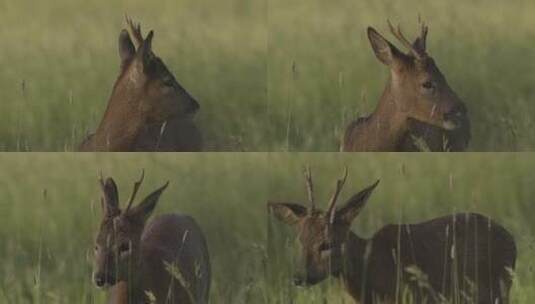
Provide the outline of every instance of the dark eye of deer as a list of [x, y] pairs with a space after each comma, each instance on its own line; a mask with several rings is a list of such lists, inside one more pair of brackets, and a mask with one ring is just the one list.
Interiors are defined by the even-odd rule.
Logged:
[[163, 81], [164, 85], [170, 87], [174, 86], [174, 82], [172, 78], [165, 78]]
[[332, 244], [326, 243], [322, 243], [319, 247], [319, 251], [321, 252], [325, 251], [330, 250], [332, 246], [330, 245]]
[[430, 81], [427, 81], [423, 83], [422, 86], [424, 88], [428, 90], [433, 89], [434, 87], [434, 83]]
[[119, 246], [118, 250], [120, 254], [124, 253], [128, 251], [129, 251], [130, 247], [130, 244], [128, 243], [123, 243]]

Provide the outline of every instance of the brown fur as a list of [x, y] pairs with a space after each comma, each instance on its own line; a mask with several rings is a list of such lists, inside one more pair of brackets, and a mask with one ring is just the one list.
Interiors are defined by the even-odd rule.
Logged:
[[151, 45], [153, 35], [152, 30], [144, 40], [139, 25], [134, 25], [132, 21], [127, 19], [130, 31], [123, 29], [119, 37], [119, 54], [121, 58], [121, 72], [115, 84], [104, 115], [95, 133], [88, 136], [79, 146], [79, 150], [84, 151], [199, 151], [202, 147], [200, 132], [195, 125], [191, 117], [199, 108], [197, 101], [179, 84], [160, 58], [153, 53]]
[[[211, 277], [208, 249], [204, 236], [194, 219], [186, 215], [166, 214], [158, 216], [145, 225], [167, 184], [152, 193], [137, 206], [131, 207], [134, 197], [142, 181], [137, 182], [127, 207], [123, 210], [119, 209], [117, 188], [113, 179], [109, 178], [105, 182], [101, 181], [103, 196], [103, 205], [104, 215], [96, 239], [93, 279], [96, 285], [101, 288], [109, 287], [109, 304], [146, 303], [151, 298], [146, 294], [151, 294], [158, 304], [184, 303], [207, 304]], [[166, 263], [177, 269], [178, 275], [173, 275]]]
[[126, 282], [122, 281], [121, 281], [110, 287], [107, 303], [110, 304], [131, 304], [128, 300], [128, 287]]
[[[269, 203], [270, 210], [281, 220], [295, 227], [298, 233], [303, 258], [296, 275], [296, 285], [312, 285], [324, 280], [329, 274], [339, 278], [356, 303], [366, 304], [377, 303], [396, 303], [404, 292], [408, 291], [413, 295], [414, 303], [439, 303], [443, 299], [456, 300], [455, 303], [501, 304], [508, 303], [508, 296], [512, 281], [509, 271], [514, 269], [516, 258], [516, 247], [514, 239], [510, 233], [491, 219], [482, 215], [473, 213], [463, 213], [445, 216], [415, 224], [388, 225], [382, 228], [369, 239], [362, 238], [350, 231], [351, 223], [361, 211], [377, 183], [352, 196], [340, 209], [333, 208], [326, 212], [313, 208], [307, 208], [299, 204], [287, 203]], [[463, 297], [468, 296], [471, 300]]]
[[431, 57], [427, 54], [425, 44], [427, 33], [427, 27], [423, 26], [421, 35], [411, 44], [404, 38], [399, 29], [396, 31], [391, 25], [391, 30], [410, 50], [409, 54], [403, 53], [372, 28], [368, 28], [368, 38], [378, 59], [390, 68], [390, 77], [380, 100], [374, 112], [366, 118], [360, 118], [349, 124], [345, 132], [341, 147], [341, 151], [416, 151], [420, 150], [441, 151], [462, 151], [466, 149], [470, 136], [470, 124], [465, 105], [451, 88]]

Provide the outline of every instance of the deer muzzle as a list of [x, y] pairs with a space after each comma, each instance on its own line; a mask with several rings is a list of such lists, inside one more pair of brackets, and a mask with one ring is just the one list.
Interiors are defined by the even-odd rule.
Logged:
[[293, 281], [294, 285], [302, 287], [305, 287], [317, 284], [323, 280], [322, 278], [312, 276], [307, 274], [308, 275], [295, 275], [293, 279]]
[[444, 129], [449, 130], [454, 130], [460, 127], [466, 115], [466, 111], [465, 107], [461, 104], [458, 104], [460, 105], [454, 107], [443, 115], [443, 125]]
[[107, 274], [103, 272], [95, 272], [93, 275], [93, 280], [96, 287], [101, 288], [105, 288], [114, 284], [115, 284], [115, 280], [112, 276]]

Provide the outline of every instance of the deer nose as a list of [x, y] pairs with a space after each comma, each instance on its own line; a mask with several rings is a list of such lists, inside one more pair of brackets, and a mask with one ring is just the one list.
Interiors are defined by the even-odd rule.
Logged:
[[447, 112], [444, 115], [444, 120], [447, 121], [457, 121], [461, 118], [466, 114], [466, 110], [464, 106], [461, 104], [460, 104], [453, 107]]
[[104, 286], [105, 284], [105, 277], [103, 273], [95, 273], [94, 276], [94, 282], [96, 286], [100, 288]]
[[302, 278], [298, 277], [294, 277], [294, 280], [293, 278], [294, 285], [299, 286], [303, 286], [304, 284], [304, 282]]

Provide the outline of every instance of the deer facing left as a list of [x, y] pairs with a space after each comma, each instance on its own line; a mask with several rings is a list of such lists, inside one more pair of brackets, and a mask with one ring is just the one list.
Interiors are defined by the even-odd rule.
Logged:
[[114, 85], [106, 110], [102, 119], [94, 134], [88, 136], [78, 148], [82, 151], [197, 151], [201, 149], [201, 136], [191, 117], [199, 110], [199, 104], [177, 81], [161, 59], [153, 53], [152, 48], [153, 30], [144, 39], [139, 24], [135, 24], [127, 17], [127, 22], [130, 33], [125, 28], [121, 31], [118, 42], [119, 54], [121, 61], [120, 74]]
[[133, 202], [143, 179], [143, 173], [140, 180], [135, 183], [133, 191], [124, 209], [120, 210], [117, 186], [112, 178], [100, 179], [102, 198], [103, 217], [95, 241], [93, 279], [95, 285], [100, 288], [109, 288], [109, 303], [117, 304], [136, 303], [161, 303], [176, 304], [181, 303], [207, 304], [211, 277], [209, 255], [205, 237], [194, 219], [187, 215], [175, 214], [166, 214], [158, 216], [147, 223], [162, 193], [167, 188], [168, 183], [153, 192], [134, 207]]
[[347, 172], [336, 182], [336, 189], [325, 212], [316, 208], [312, 192], [312, 178], [308, 169], [306, 175], [310, 208], [295, 203], [269, 202], [269, 209], [280, 220], [294, 227], [298, 234], [300, 253], [297, 259], [298, 268], [294, 280], [297, 285], [315, 285], [331, 275], [341, 280], [346, 290], [357, 303], [365, 304], [388, 303], [403, 303], [400, 298], [408, 294], [414, 299], [408, 303], [453, 303], [502, 304], [507, 303], [512, 281], [511, 271], [515, 268], [516, 254], [516, 245], [513, 237], [506, 229], [485, 216], [474, 213], [452, 214], [413, 224], [393, 224], [382, 227], [369, 239], [361, 238], [350, 230], [352, 223], [365, 205], [379, 181], [350, 197], [342, 207], [336, 209], [336, 202], [347, 176]]

